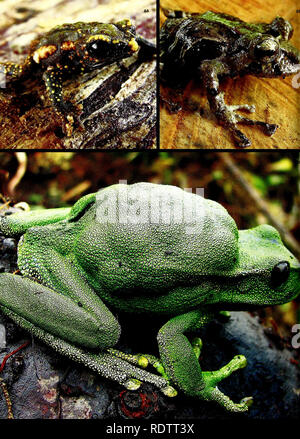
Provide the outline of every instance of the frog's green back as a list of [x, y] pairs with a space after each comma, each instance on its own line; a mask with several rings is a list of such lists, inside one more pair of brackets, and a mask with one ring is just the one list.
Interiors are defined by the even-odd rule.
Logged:
[[144, 183], [130, 185], [114, 185], [97, 192], [94, 214], [96, 220], [83, 229], [75, 251], [81, 266], [89, 273], [91, 282], [107, 287], [110, 291], [142, 288], [150, 290], [169, 289], [174, 285], [197, 283], [200, 276], [226, 272], [231, 270], [237, 262], [238, 254], [238, 231], [234, 221], [220, 204], [173, 186]]

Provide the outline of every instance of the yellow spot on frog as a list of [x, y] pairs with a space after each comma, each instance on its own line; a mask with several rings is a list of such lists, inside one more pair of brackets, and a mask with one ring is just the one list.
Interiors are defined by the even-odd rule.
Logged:
[[90, 37], [87, 41], [88, 43], [92, 41], [100, 40], [108, 42], [112, 41], [111, 40], [108, 36], [101, 34], [99, 35], [95, 35]]
[[133, 37], [129, 42], [128, 44], [131, 49], [132, 52], [136, 52], [139, 48], [139, 46], [135, 39]]
[[74, 43], [75, 42], [69, 41], [64, 41], [61, 46], [61, 49], [64, 50], [74, 50], [76, 47]]
[[57, 51], [57, 47], [53, 45], [48, 45], [50, 46], [43, 46], [36, 50], [33, 54], [33, 60], [37, 63], [39, 63], [41, 59], [46, 59], [50, 56]]

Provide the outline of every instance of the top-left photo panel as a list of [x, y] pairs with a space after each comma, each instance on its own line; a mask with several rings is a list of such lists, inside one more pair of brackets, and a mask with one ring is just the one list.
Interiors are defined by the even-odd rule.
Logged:
[[0, 4], [0, 149], [153, 149], [157, 147], [157, 135], [156, 70], [157, 60], [156, 37], [156, 0], [46, 0], [42, 1], [2, 0]]

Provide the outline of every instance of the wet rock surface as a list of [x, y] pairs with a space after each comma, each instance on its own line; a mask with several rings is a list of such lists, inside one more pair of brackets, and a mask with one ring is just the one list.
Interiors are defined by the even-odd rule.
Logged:
[[[203, 370], [212, 370], [220, 368], [238, 354], [244, 354], [248, 361], [247, 367], [236, 372], [230, 377], [220, 383], [219, 388], [236, 402], [246, 396], [254, 396], [254, 402], [247, 414], [234, 414], [226, 412], [215, 404], [189, 398], [181, 394], [174, 398], [168, 398], [151, 385], [144, 385], [136, 391], [128, 391], [116, 383], [104, 379], [98, 375], [60, 355], [17, 326], [0, 312], [0, 364], [5, 356], [27, 341], [31, 343], [8, 359], [0, 375], [6, 384], [11, 401], [14, 419], [92, 419], [178, 419], [298, 419], [300, 412], [300, 400], [299, 393], [300, 373], [295, 358], [298, 353], [277, 337], [267, 331], [259, 322], [258, 316], [254, 316], [244, 312], [232, 312], [230, 320], [225, 323], [215, 320], [210, 323], [198, 334], [203, 339], [203, 349], [200, 360]], [[162, 321], [144, 317], [120, 315], [119, 318], [123, 331], [118, 347], [131, 353], [140, 352], [157, 354], [156, 335]], [[9, 237], [0, 236], [0, 262], [1, 272], [14, 272], [16, 268], [16, 245]], [[7, 418], [7, 407], [3, 392], [0, 388], [0, 419]]]

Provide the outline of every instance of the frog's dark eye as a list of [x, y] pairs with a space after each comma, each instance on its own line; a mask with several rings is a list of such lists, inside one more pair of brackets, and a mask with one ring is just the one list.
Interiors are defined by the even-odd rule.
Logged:
[[288, 278], [289, 276], [290, 270], [290, 266], [289, 262], [285, 261], [282, 261], [273, 267], [271, 275], [271, 281], [273, 285], [273, 286], [277, 287], [284, 283]]
[[277, 41], [272, 38], [266, 38], [256, 45], [255, 49], [254, 50], [255, 56], [259, 58], [268, 57], [272, 57], [272, 56], [277, 54], [279, 49], [279, 46]]
[[103, 58], [112, 55], [114, 51], [114, 49], [110, 43], [109, 41], [100, 40], [96, 40], [91, 42], [91, 43], [87, 45], [87, 49], [90, 55], [97, 58]]

